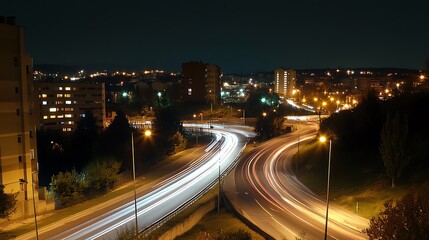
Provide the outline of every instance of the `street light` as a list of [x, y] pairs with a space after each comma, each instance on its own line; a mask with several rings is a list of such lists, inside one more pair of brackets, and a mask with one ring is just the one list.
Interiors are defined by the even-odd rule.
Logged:
[[243, 123], [245, 125], [246, 125], [245, 116], [245, 109], [240, 109], [237, 111], [242, 111], [243, 115], [242, 113]]
[[162, 94], [163, 93], [159, 92], [157, 93], [158, 97], [158, 107], [160, 107], [161, 102], [160, 101]]
[[[131, 132], [132, 154], [133, 173], [133, 182], [134, 200], [135, 219], [135, 234], [138, 235], [138, 216], [137, 203], [136, 198], [137, 200], [136, 191], [136, 178], [135, 167], [134, 142], [133, 132]], [[150, 137], [151, 136], [151, 132], [150, 130], [146, 130], [144, 133], [145, 138], [146, 137]]]
[[[329, 201], [330, 183], [330, 173], [331, 159], [331, 155], [332, 141], [333, 140], [329, 139], [329, 146], [328, 165], [327, 185], [327, 189], [326, 208], [326, 213], [325, 218], [326, 216], [325, 223], [325, 232], [324, 239], [327, 240], [328, 223], [328, 219]], [[327, 141], [327, 139], [325, 136], [321, 136], [319, 139], [319, 141], [323, 143]]]
[[[196, 145], [198, 145], [198, 128], [196, 132]], [[196, 114], [193, 114], [194, 120], [196, 118], [197, 115]], [[195, 121], [195, 120], [194, 121]], [[195, 129], [195, 128], [194, 128]]]
[[218, 164], [218, 186], [219, 190], [218, 195], [218, 216], [220, 213], [220, 204], [221, 188], [221, 143], [219, 139], [218, 155], [219, 153]]
[[135, 220], [135, 231], [136, 237], [138, 234], [138, 214], [136, 198], [136, 185], [135, 178], [136, 180], [135, 168], [135, 164], [134, 147], [134, 143], [133, 132], [131, 133], [132, 151], [132, 155], [133, 173], [133, 182], [134, 200]]

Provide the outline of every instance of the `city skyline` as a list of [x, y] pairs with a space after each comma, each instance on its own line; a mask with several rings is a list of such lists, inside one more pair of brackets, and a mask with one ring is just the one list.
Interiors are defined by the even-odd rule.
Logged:
[[429, 58], [429, 33], [425, 30], [425, 11], [429, 4], [424, 1], [411, 2], [391, 1], [363, 1], [346, 3], [334, 0], [327, 3], [312, 1], [290, 3], [275, 1], [267, 1], [263, 3], [255, 1], [237, 2], [219, 1], [208, 3], [194, 1], [178, 2], [170, 1], [145, 3], [133, 1], [119, 3], [115, 1], [59, 3], [48, 1], [43, 5], [31, 1], [26, 4], [11, 2], [5, 4], [0, 15], [7, 16], [16, 16], [18, 25], [25, 27], [28, 52], [32, 55], [35, 64], [51, 64], [89, 66], [110, 69], [116, 68], [129, 69], [164, 69], [168, 71], [180, 71], [181, 63], [194, 60], [220, 65], [225, 73], [238, 73], [268, 71], [281, 67], [293, 68], [382, 67], [425, 69], [425, 60]]

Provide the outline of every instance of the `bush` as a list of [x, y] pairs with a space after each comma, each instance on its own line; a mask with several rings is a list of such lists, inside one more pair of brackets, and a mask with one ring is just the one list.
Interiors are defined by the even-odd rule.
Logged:
[[82, 174], [84, 183], [87, 190], [103, 191], [107, 189], [112, 188], [114, 183], [118, 180], [118, 173], [121, 167], [121, 163], [111, 158], [105, 159], [98, 159], [89, 163], [84, 169]]
[[420, 191], [414, 192], [410, 192], [398, 201], [396, 203], [391, 200], [385, 203], [385, 210], [381, 212], [378, 216], [371, 219], [369, 228], [364, 231], [370, 239], [408, 239], [412, 240], [429, 239], [429, 185], [426, 184]]
[[65, 172], [61, 172], [57, 175], [53, 175], [51, 182], [51, 191], [53, 191], [55, 195], [55, 201], [58, 207], [64, 207], [69, 206], [81, 200], [84, 196], [83, 191], [84, 193], [84, 186], [81, 175], [77, 173], [74, 168], [71, 172], [67, 171]]
[[16, 198], [18, 194], [19, 193], [10, 194], [6, 194], [4, 191], [4, 185], [0, 185], [0, 218], [8, 218], [16, 209]]
[[170, 138], [170, 142], [171, 141], [173, 146], [172, 153], [177, 153], [186, 149], [187, 145], [187, 139], [178, 131]]
[[201, 232], [197, 235], [196, 239], [199, 240], [251, 240], [251, 235], [247, 232], [241, 229], [240, 230], [233, 232], [227, 232], [225, 233], [221, 231], [218, 233], [211, 234], [206, 232]]

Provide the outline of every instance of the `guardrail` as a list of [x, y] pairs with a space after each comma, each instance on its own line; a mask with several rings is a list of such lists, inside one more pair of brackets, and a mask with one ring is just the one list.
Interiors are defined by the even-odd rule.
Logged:
[[[188, 201], [177, 208], [159, 220], [146, 228], [138, 234], [141, 235], [145, 237], [147, 236], [152, 232], [160, 227], [168, 221], [170, 220], [182, 211], [193, 204], [210, 190], [218, 183], [218, 179], [216, 177], [209, 185], [192, 198]], [[221, 174], [222, 178], [226, 175], [237, 165], [239, 157], [242, 152], [247, 144], [247, 142], [235, 158], [230, 166], [224, 170]], [[218, 141], [218, 145], [222, 145], [222, 142]]]

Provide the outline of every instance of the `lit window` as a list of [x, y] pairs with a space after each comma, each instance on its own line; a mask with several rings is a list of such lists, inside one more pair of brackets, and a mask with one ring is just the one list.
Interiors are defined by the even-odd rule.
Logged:
[[47, 101], [42, 101], [42, 105], [47, 105]]
[[64, 94], [65, 99], [66, 98], [70, 98], [71, 96], [71, 94]]
[[72, 89], [69, 87], [65, 87], [65, 88], [66, 91], [70, 91]]
[[56, 108], [49, 108], [49, 112], [56, 112]]
[[56, 97], [59, 98], [63, 97], [63, 94], [57, 94]]
[[65, 118], [72, 118], [72, 114], [65, 114]]
[[43, 116], [43, 119], [48, 119], [48, 116]]
[[67, 132], [67, 128], [66, 128], [61, 129], [65, 132], [66, 130]]
[[188, 94], [189, 96], [192, 95], [192, 89], [190, 87], [188, 90]]
[[63, 101], [56, 101], [56, 104], [59, 105], [63, 104]]
[[68, 124], [73, 125], [74, 123], [74, 121], [68, 121]]
[[42, 94], [42, 98], [47, 98], [47, 94]]
[[67, 128], [67, 131], [71, 131], [71, 128]]
[[58, 115], [57, 118], [64, 118], [64, 115]]
[[60, 87], [57, 89], [62, 90], [63, 90], [63, 87]]
[[51, 120], [52, 119], [56, 118], [56, 115], [50, 115]]
[[73, 102], [69, 100], [68, 100], [64, 102], [69, 105]]

